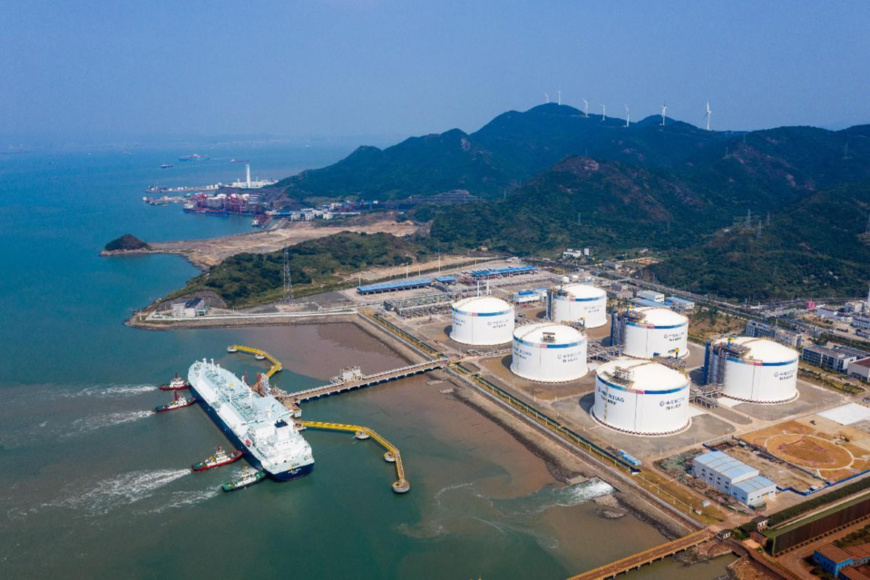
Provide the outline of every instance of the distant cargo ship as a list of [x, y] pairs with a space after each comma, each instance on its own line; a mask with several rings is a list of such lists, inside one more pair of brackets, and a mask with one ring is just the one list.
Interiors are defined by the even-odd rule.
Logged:
[[300, 434], [288, 409], [273, 397], [256, 395], [243, 381], [230, 372], [213, 363], [204, 360], [194, 363], [190, 368], [188, 378], [192, 391], [208, 414], [242, 452], [255, 468], [276, 480], [285, 481], [306, 475], [313, 469], [314, 461], [310, 445]]
[[160, 167], [162, 169], [172, 168], [174, 166], [170, 164], [161, 164]]
[[207, 155], [193, 154], [192, 155], [182, 156], [177, 159], [182, 162], [197, 161], [202, 161], [210, 159]]
[[246, 163], [250, 161], [247, 159], [240, 159], [232, 158], [230, 161], [230, 163]]

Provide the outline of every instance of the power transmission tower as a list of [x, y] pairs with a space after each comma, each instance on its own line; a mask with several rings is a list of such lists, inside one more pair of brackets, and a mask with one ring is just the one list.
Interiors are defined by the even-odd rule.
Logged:
[[285, 247], [283, 253], [283, 284], [284, 302], [289, 304], [293, 301], [292, 286], [292, 282], [289, 259], [289, 247]]

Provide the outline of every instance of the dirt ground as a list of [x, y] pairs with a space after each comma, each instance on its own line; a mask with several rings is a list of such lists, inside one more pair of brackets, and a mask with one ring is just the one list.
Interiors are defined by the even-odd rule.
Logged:
[[747, 434], [742, 437], [746, 442], [766, 448], [772, 454], [784, 460], [809, 470], [827, 481], [835, 482], [870, 468], [870, 434], [848, 425], [841, 425], [818, 415], [814, 415], [790, 421]]
[[734, 445], [725, 450], [731, 456], [759, 470], [761, 474], [775, 482], [778, 486], [787, 487], [792, 487], [799, 490], [809, 490], [811, 486], [820, 485], [820, 481], [786, 464], [774, 463], [762, 457], [750, 448]]
[[355, 226], [340, 225], [319, 227], [309, 222], [294, 222], [283, 228], [273, 229], [211, 239], [167, 242], [148, 242], [152, 249], [149, 253], [177, 254], [186, 258], [196, 266], [203, 269], [216, 265], [231, 256], [241, 253], [265, 253], [279, 250], [286, 246], [324, 237], [344, 231], [374, 233], [388, 233], [398, 236], [406, 236], [417, 232], [420, 227], [409, 222], [398, 223], [392, 220], [385, 220], [367, 225]]

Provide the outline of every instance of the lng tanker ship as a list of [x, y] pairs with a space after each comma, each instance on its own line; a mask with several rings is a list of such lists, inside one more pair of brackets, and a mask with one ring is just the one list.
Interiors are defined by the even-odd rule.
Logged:
[[314, 462], [310, 445], [299, 433], [295, 426], [291, 412], [272, 396], [261, 396], [256, 394], [240, 379], [230, 372], [213, 363], [204, 360], [195, 362], [190, 368], [188, 379], [191, 389], [209, 415], [255, 467], [274, 479], [284, 481], [305, 475], [313, 469]]

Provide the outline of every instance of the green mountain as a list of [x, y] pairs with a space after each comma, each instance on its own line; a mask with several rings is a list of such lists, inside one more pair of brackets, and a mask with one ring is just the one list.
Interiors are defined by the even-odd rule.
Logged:
[[551, 251], [567, 247], [626, 248], [641, 246], [668, 248], [698, 241], [705, 227], [712, 227], [726, 219], [725, 214], [681, 180], [660, 170], [648, 169], [619, 162], [600, 162], [586, 157], [573, 157], [565, 160], [524, 185], [503, 200], [448, 208], [436, 214], [430, 232], [433, 242], [446, 248], [481, 248], [523, 254]]
[[810, 193], [843, 184], [870, 179], [870, 126], [858, 126], [842, 131], [834, 132], [811, 127], [785, 127], [747, 133], [712, 144], [687, 160], [679, 172], [696, 187], [705, 189], [721, 203], [739, 208], [765, 212], [781, 209], [784, 204]]
[[733, 133], [708, 132], [678, 121], [669, 121], [667, 127], [661, 127], [659, 117], [651, 117], [626, 128], [621, 120], [592, 115], [588, 117], [570, 106], [547, 104], [522, 112], [510, 111], [499, 116], [478, 131], [469, 135], [457, 129], [438, 134], [412, 138], [383, 150], [373, 147], [361, 147], [345, 159], [325, 168], [306, 171], [278, 183], [294, 199], [356, 196], [379, 200], [404, 198], [415, 195], [425, 196], [455, 189], [467, 189], [473, 194], [488, 197], [498, 197], [567, 157], [581, 155], [601, 160], [621, 161], [648, 167], [675, 167], [685, 159], [733, 135]]
[[672, 258], [648, 268], [661, 282], [701, 293], [713, 293], [728, 297], [759, 299], [863, 295], [870, 276], [870, 235], [866, 232], [870, 210], [870, 182], [841, 186], [808, 195], [773, 217], [768, 225], [764, 219], [749, 227], [732, 227], [718, 233], [703, 243], [677, 252]]

